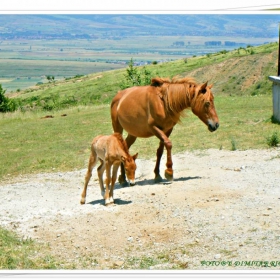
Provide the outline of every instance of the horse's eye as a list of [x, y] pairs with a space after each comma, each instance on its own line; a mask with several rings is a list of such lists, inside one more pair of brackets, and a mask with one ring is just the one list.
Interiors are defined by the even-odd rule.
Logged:
[[205, 107], [207, 107], [207, 109], [210, 105], [210, 102], [208, 101], [206, 102], [205, 103]]

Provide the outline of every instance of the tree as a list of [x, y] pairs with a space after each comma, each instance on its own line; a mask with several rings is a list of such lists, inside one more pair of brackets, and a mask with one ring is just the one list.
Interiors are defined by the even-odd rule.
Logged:
[[46, 77], [49, 82], [53, 82], [55, 79], [55, 77], [53, 76], [47, 75]]

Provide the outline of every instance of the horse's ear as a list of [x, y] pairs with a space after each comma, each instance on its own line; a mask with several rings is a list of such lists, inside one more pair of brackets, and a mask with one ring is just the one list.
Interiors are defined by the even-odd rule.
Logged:
[[151, 81], [151, 86], [159, 87], [163, 84], [163, 80], [161, 78], [157, 77], [156, 78], [152, 78]]
[[138, 155], [138, 153], [136, 153], [136, 154], [132, 156], [135, 161]]
[[206, 93], [206, 89], [208, 81], [203, 84], [201, 86], [199, 90], [199, 92], [205, 94]]
[[121, 161], [124, 162], [126, 161], [126, 157], [122, 156], [121, 157]]
[[213, 84], [212, 84], [207, 87], [210, 89], [213, 87]]

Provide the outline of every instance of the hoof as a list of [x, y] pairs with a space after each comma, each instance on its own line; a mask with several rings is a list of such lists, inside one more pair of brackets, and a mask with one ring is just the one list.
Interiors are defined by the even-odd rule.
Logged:
[[83, 204], [81, 205], [85, 204], [85, 199], [83, 197], [80, 201], [80, 204]]
[[169, 181], [173, 181], [173, 172], [168, 170], [169, 169], [165, 170], [165, 178]]
[[126, 180], [121, 183], [119, 184], [123, 187], [125, 187], [129, 186], [129, 184]]
[[109, 202], [104, 204], [106, 205], [104, 206], [109, 207], [110, 205], [114, 205], [114, 202]]
[[159, 175], [157, 175], [154, 180], [155, 183], [159, 183], [162, 182], [162, 177]]

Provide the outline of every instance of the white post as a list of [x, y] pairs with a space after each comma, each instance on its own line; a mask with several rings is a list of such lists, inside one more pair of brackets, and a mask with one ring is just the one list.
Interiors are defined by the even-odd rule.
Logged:
[[273, 83], [273, 116], [276, 120], [280, 122], [280, 77], [276, 76], [269, 76], [269, 81], [270, 79]]

